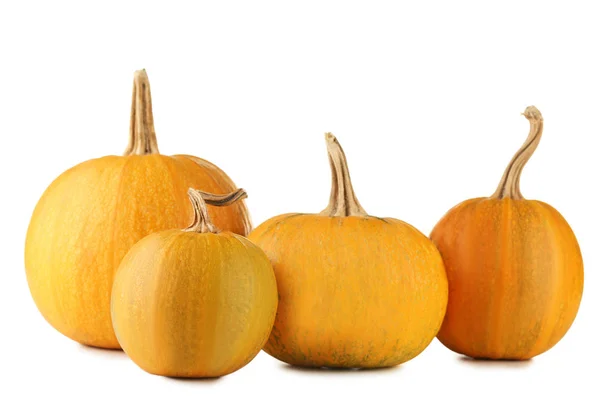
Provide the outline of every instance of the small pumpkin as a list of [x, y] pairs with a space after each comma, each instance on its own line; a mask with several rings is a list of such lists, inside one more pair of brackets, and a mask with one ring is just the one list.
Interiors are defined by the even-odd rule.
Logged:
[[[189, 155], [164, 156], [159, 154], [154, 129], [149, 82], [145, 71], [137, 71], [134, 78], [129, 145], [124, 156], [108, 156], [83, 162], [60, 175], [45, 191], [34, 210], [27, 233], [25, 252], [25, 266], [30, 290], [37, 307], [48, 322], [60, 332], [74, 340], [87, 345], [108, 348], [119, 348], [110, 320], [110, 294], [115, 270], [130, 247], [143, 237], [153, 232], [187, 226], [193, 217], [186, 194], [190, 186], [216, 193], [227, 193], [235, 190], [235, 185], [222, 170], [205, 160]], [[247, 234], [250, 229], [249, 214], [243, 202], [227, 208], [210, 207], [209, 211], [217, 226], [241, 235]]]
[[520, 189], [520, 178], [523, 168], [537, 147], [542, 135], [543, 119], [540, 111], [531, 105], [523, 112], [531, 126], [528, 138], [507, 167], [496, 191], [491, 197], [470, 199], [452, 208], [438, 223], [430, 236], [441, 252], [447, 271], [450, 292], [447, 313], [438, 337], [450, 350], [475, 358], [524, 360], [539, 355], [554, 346], [565, 334], [574, 320], [581, 300], [583, 288], [583, 261], [576, 237], [566, 221], [556, 209], [540, 201], [523, 199]]
[[277, 288], [272, 268], [265, 254], [245, 237], [228, 232], [219, 232], [210, 220], [205, 203], [215, 206], [227, 206], [244, 197], [246, 193], [241, 189], [228, 195], [218, 196], [190, 189], [189, 194], [195, 214], [195, 221], [188, 229], [167, 231], [151, 234], [132, 247], [123, 260], [116, 274], [112, 294], [112, 318], [116, 334], [123, 349], [136, 364], [149, 373], [175, 377], [218, 377], [235, 371], [250, 362], [260, 350], [269, 336], [277, 308]]
[[273, 264], [279, 292], [279, 306], [273, 330], [264, 350], [281, 361], [300, 366], [344, 368], [369, 368], [394, 366], [410, 359], [421, 353], [436, 335], [443, 319], [447, 301], [447, 281], [439, 252], [428, 238], [407, 223], [394, 219], [369, 216], [361, 206], [353, 191], [345, 155], [337, 139], [332, 134], [325, 134], [332, 173], [332, 186], [329, 206], [319, 214], [284, 214], [266, 221], [249, 234], [249, 238], [263, 249]]

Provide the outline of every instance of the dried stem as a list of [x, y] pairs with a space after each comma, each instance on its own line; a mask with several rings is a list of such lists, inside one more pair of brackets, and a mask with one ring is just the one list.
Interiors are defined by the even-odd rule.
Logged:
[[523, 168], [536, 149], [541, 139], [543, 128], [543, 119], [541, 114], [537, 108], [533, 106], [528, 106], [523, 114], [530, 121], [530, 132], [525, 142], [519, 150], [513, 157], [506, 169], [496, 191], [491, 197], [498, 199], [508, 198], [515, 199], [523, 199], [520, 189], [520, 179]]
[[153, 119], [150, 86], [147, 74], [145, 70], [139, 70], [134, 73], [134, 80], [130, 124], [130, 132], [129, 143], [124, 154], [127, 155], [140, 155], [159, 154]]
[[244, 189], [238, 189], [231, 193], [223, 195], [218, 195], [197, 190], [190, 188], [188, 191], [188, 195], [193, 206], [194, 210], [194, 222], [187, 228], [183, 231], [202, 233], [218, 233], [219, 229], [212, 223], [208, 213], [207, 205], [218, 206], [227, 206], [232, 204], [239, 200], [246, 198], [247, 194]]
[[367, 214], [360, 204], [354, 192], [352, 185], [345, 155], [343, 150], [335, 136], [330, 133], [326, 133], [325, 135], [332, 176], [332, 183], [329, 206], [319, 214], [334, 217], [361, 216], [366, 216]]

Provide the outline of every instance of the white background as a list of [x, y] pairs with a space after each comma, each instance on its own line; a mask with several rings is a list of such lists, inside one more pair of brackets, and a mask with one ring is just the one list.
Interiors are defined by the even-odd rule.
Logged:
[[[546, 395], [599, 399], [598, 384], [600, 276], [598, 246], [598, 142], [600, 122], [600, 13], [593, 2], [568, 1], [556, 6], [547, 1], [487, 2], [365, 2], [190, 2], [135, 3], [83, 2], [68, 4], [56, 0], [0, 2], [0, 35], [1, 235], [0, 316], [0, 399], [29, 397], [185, 399], [260, 398], [541, 398]], [[262, 353], [244, 369], [218, 380], [175, 380], [145, 374], [121, 352], [90, 349], [64, 338], [43, 320], [29, 295], [23, 265], [23, 245], [30, 214], [46, 186], [65, 169], [90, 158], [122, 153], [127, 142], [133, 70], [146, 67], [151, 81], [159, 148], [163, 154], [190, 153], [213, 161], [250, 193], [248, 202], [255, 225], [281, 212], [319, 212], [328, 202], [330, 178], [323, 133], [333, 131], [345, 148], [357, 196], [369, 214], [404, 219], [427, 234], [448, 208], [468, 198], [492, 194], [506, 164], [528, 134], [528, 123], [520, 114], [530, 103], [538, 106], [545, 118], [544, 138], [522, 176], [523, 195], [550, 203], [564, 215], [579, 238], [586, 268], [585, 290], [578, 318], [565, 338], [548, 353], [524, 363], [478, 362], [459, 357], [436, 341], [420, 356], [396, 369], [340, 372], [293, 369]]]

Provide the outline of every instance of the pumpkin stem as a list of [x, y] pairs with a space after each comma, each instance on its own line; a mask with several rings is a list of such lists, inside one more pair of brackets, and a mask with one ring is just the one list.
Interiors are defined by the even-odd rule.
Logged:
[[319, 214], [334, 217], [361, 216], [367, 216], [367, 214], [360, 204], [353, 190], [346, 158], [343, 149], [334, 135], [326, 132], [325, 136], [332, 176], [332, 184], [329, 205]]
[[157, 154], [159, 153], [155, 131], [154, 127], [150, 86], [146, 70], [139, 70], [134, 73], [134, 80], [130, 124], [130, 130], [129, 143], [125, 151], [124, 155], [140, 155]]
[[202, 233], [217, 233], [220, 231], [212, 222], [208, 213], [207, 205], [218, 206], [227, 206], [247, 197], [247, 192], [243, 189], [238, 189], [230, 194], [220, 195], [204, 192], [190, 188], [188, 190], [188, 195], [193, 206], [194, 210], [194, 222], [187, 228], [183, 231]]
[[491, 197], [498, 199], [508, 198], [515, 199], [523, 199], [520, 189], [520, 179], [523, 168], [536, 149], [541, 139], [543, 128], [543, 118], [539, 110], [533, 106], [528, 106], [523, 114], [530, 121], [530, 132], [525, 142], [519, 150], [513, 157], [506, 169], [496, 191]]

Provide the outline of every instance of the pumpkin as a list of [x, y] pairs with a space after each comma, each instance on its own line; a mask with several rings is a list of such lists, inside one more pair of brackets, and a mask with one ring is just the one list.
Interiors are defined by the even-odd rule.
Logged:
[[447, 282], [441, 256], [431, 241], [411, 225], [395, 219], [369, 216], [361, 206], [353, 190], [345, 155], [337, 139], [332, 134], [325, 134], [332, 173], [332, 185], [329, 206], [319, 214], [284, 214], [266, 221], [249, 234], [249, 238], [261, 247], [272, 262], [276, 277], [280, 302], [273, 330], [264, 350], [281, 361], [298, 366], [341, 368], [369, 368], [394, 366], [413, 358], [423, 351], [436, 335], [443, 319], [447, 301]]
[[194, 207], [195, 221], [188, 229], [167, 231], [151, 234], [132, 247], [123, 260], [116, 274], [112, 294], [112, 318], [116, 334], [124, 351], [136, 364], [149, 373], [175, 377], [216, 377], [228, 374], [244, 366], [254, 358], [266, 341], [272, 328], [277, 308], [277, 286], [271, 265], [265, 254], [246, 238], [229, 232], [219, 232], [210, 221], [205, 203], [217, 206], [230, 205], [247, 194], [241, 189], [226, 196], [216, 196], [190, 189], [189, 195]]
[[531, 126], [528, 138], [507, 167], [496, 191], [491, 197], [470, 199], [452, 208], [434, 228], [430, 236], [439, 249], [444, 260], [449, 282], [449, 300], [447, 313], [438, 337], [443, 344], [453, 351], [475, 358], [525, 360], [549, 350], [564, 336], [574, 320], [581, 300], [583, 287], [583, 261], [575, 235], [562, 215], [549, 205], [540, 201], [523, 199], [520, 189], [520, 176], [523, 168], [537, 147], [543, 131], [543, 119], [541, 113], [531, 105], [523, 112]]
[[[193, 216], [186, 193], [190, 186], [216, 193], [228, 193], [235, 189], [235, 185], [222, 170], [205, 160], [187, 155], [165, 156], [159, 154], [154, 130], [149, 82], [145, 71], [135, 72], [131, 115], [130, 140], [124, 156], [108, 156], [84, 162], [64, 172], [48, 187], [35, 207], [27, 233], [25, 253], [26, 274], [32, 296], [40, 312], [51, 325], [69, 338], [87, 345], [108, 348], [119, 348], [110, 320], [110, 293], [116, 268], [130, 247], [145, 236], [153, 232], [188, 226]], [[250, 225], [247, 209], [242, 201], [226, 208], [210, 207], [211, 216], [217, 226], [242, 235], [249, 233]]]

